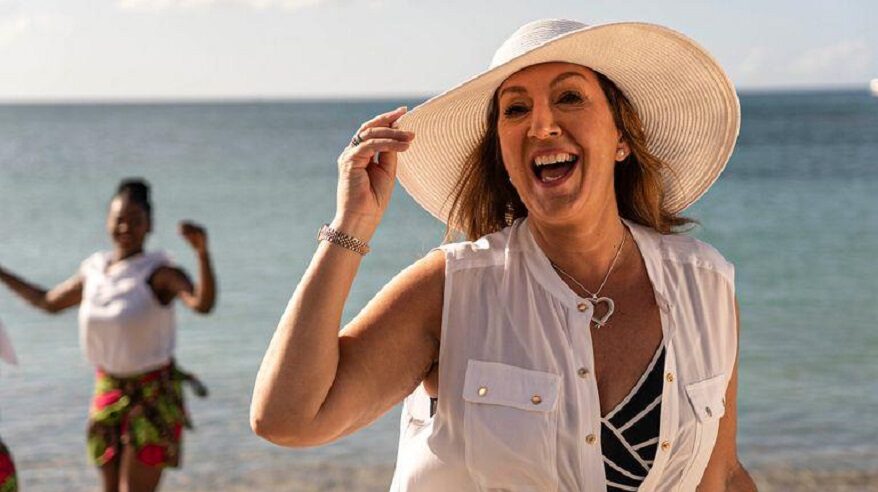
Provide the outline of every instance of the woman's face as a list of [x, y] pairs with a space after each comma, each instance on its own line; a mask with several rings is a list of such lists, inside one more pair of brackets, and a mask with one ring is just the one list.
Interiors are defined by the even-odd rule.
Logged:
[[111, 202], [107, 219], [107, 230], [114, 244], [123, 251], [128, 252], [141, 250], [147, 235], [151, 229], [150, 219], [145, 209], [140, 205], [123, 196], [117, 196]]
[[615, 163], [628, 155], [629, 149], [615, 125], [611, 109], [593, 71], [583, 66], [566, 63], [552, 62], [528, 67], [510, 76], [498, 89], [498, 132], [504, 165], [530, 216], [551, 223], [562, 223], [593, 215], [608, 203], [614, 203], [613, 174]]

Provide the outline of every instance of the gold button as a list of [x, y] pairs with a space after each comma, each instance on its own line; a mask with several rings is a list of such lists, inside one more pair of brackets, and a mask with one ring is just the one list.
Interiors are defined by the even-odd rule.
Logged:
[[593, 434], [588, 434], [590, 435], [586, 436], [586, 442], [589, 444], [594, 444], [596, 440], [596, 436]]
[[584, 312], [587, 311], [587, 304], [583, 302], [577, 305], [577, 307], [580, 312]]
[[674, 381], [674, 377], [672, 373], [667, 373], [666, 378], [668, 382], [672, 382]]
[[532, 395], [531, 401], [534, 405], [538, 405], [543, 402], [542, 401], [541, 397], [538, 395], [534, 395], [533, 397]]
[[488, 390], [488, 388], [484, 386], [483, 386], [478, 389], [478, 395], [480, 396], [484, 396], [487, 394]]
[[669, 441], [663, 441], [661, 444], [661, 448], [663, 451], [667, 451], [670, 447], [671, 446]]
[[577, 370], [578, 377], [585, 378], [588, 376], [589, 372], [585, 367], [582, 367]]

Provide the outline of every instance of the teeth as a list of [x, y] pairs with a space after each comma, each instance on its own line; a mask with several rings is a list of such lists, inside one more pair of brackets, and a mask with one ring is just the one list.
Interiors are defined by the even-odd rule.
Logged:
[[556, 154], [544, 155], [536, 157], [534, 161], [537, 166], [541, 166], [563, 162], [568, 162], [574, 160], [576, 156], [572, 154], [566, 153], [558, 153]]

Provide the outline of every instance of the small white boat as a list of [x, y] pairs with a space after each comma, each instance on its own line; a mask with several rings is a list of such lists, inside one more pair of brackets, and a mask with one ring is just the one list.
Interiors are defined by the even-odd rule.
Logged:
[[872, 96], [878, 97], [878, 78], [870, 80], [870, 89]]

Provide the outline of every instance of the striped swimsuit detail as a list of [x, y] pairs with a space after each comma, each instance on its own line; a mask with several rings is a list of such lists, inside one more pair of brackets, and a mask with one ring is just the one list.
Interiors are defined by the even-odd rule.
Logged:
[[663, 383], [663, 372], [665, 356], [663, 345], [660, 345], [647, 369], [626, 398], [601, 420], [601, 442], [608, 492], [623, 492], [636, 491], [643, 481], [652, 466], [657, 448], [659, 432]]

